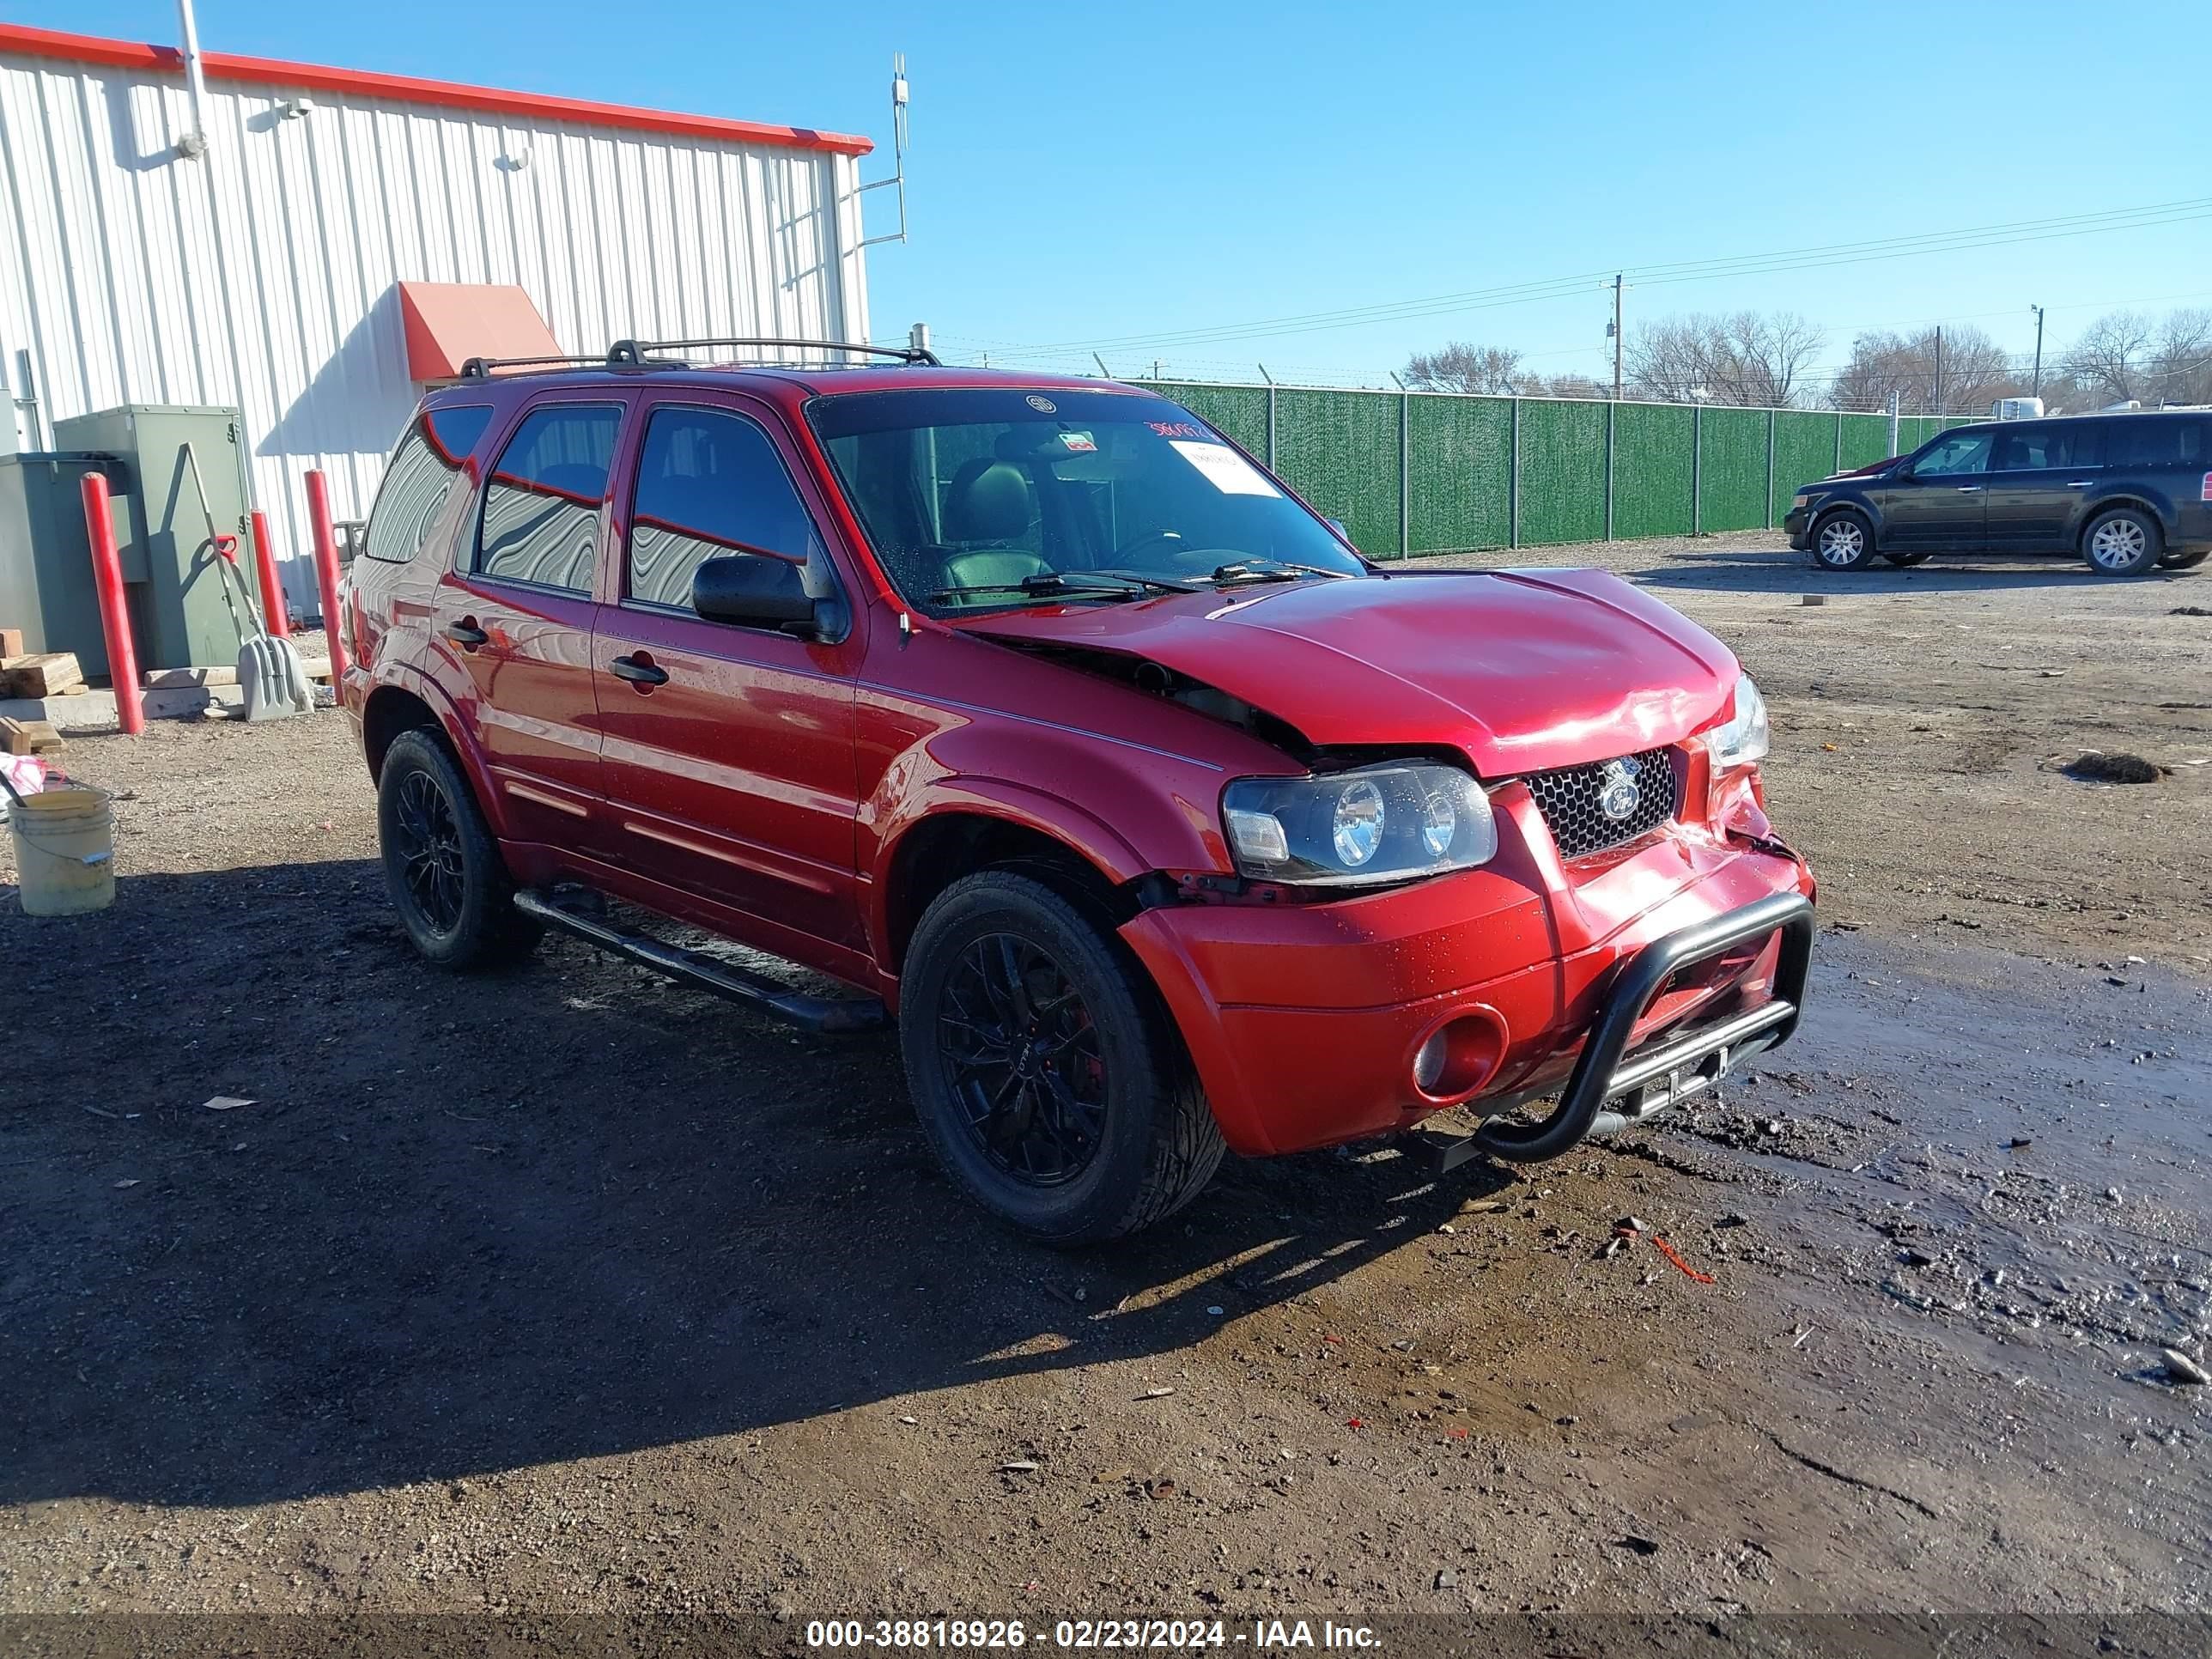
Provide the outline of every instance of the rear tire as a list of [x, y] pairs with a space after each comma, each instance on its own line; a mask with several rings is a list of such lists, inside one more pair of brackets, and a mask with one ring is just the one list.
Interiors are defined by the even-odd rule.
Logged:
[[1814, 526], [1809, 555], [1815, 568], [1841, 573], [1863, 568], [1875, 555], [1873, 525], [1864, 515], [1850, 508], [1833, 512]]
[[543, 929], [514, 907], [514, 884], [459, 766], [441, 738], [424, 729], [401, 732], [386, 754], [379, 776], [379, 840], [388, 890], [410, 942], [427, 962], [456, 972], [518, 961], [534, 947]]
[[2161, 568], [2171, 570], [2188, 570], [2200, 566], [2209, 558], [2212, 558], [2212, 549], [2201, 549], [2185, 552], [2166, 554], [2160, 562]]
[[2145, 574], [2157, 567], [2163, 554], [2163, 537], [2160, 526], [2148, 515], [2135, 508], [2121, 507], [2099, 514], [2084, 527], [2080, 544], [2081, 556], [2092, 570], [2100, 575], [2126, 577]]
[[935, 1154], [957, 1182], [983, 1206], [1030, 1238], [1060, 1247], [1121, 1238], [1175, 1212], [1206, 1185], [1225, 1150], [1177, 1030], [1139, 963], [1065, 897], [1024, 875], [995, 869], [956, 881], [930, 905], [915, 932], [902, 976], [899, 1017], [902, 1049], [917, 1112]]

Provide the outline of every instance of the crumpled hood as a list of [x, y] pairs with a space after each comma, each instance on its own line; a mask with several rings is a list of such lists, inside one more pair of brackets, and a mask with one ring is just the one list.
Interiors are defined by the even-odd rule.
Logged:
[[1234, 587], [1129, 603], [996, 614], [959, 622], [961, 629], [1012, 642], [1054, 643], [1147, 659], [1225, 691], [1285, 721], [1317, 745], [1456, 746], [1488, 777], [1585, 763], [1677, 741], [1712, 720], [1727, 706], [1739, 669], [1729, 648], [1678, 612], [1607, 573], [1583, 569], [1514, 569]]

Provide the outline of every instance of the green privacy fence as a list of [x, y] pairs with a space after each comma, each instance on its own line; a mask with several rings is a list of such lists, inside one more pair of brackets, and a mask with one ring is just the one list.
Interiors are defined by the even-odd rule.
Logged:
[[[1145, 383], [1187, 407], [1267, 464], [1325, 515], [1341, 520], [1356, 546], [1375, 557], [1755, 529], [1778, 526], [1797, 487], [1840, 470], [1868, 465], [1893, 452], [1887, 415], [1160, 381]], [[1896, 453], [1911, 450], [1942, 429], [1973, 417], [1905, 416], [1897, 423]]]

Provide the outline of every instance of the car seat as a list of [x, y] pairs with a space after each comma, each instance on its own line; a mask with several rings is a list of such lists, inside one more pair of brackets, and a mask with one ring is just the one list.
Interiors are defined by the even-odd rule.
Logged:
[[1021, 468], [1006, 461], [978, 457], [963, 463], [954, 474], [942, 507], [942, 534], [948, 550], [941, 563], [942, 587], [1018, 585], [1024, 578], [1049, 573], [1052, 568], [1033, 552], [1004, 544], [1026, 536], [1036, 517], [1034, 495], [1029, 478]]

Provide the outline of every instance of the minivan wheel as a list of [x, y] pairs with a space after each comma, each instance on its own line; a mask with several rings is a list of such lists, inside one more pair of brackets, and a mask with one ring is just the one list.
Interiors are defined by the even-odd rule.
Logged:
[[2212, 549], [2199, 549], [2190, 551], [2167, 554], [2160, 562], [2161, 568], [2172, 570], [2185, 570], [2199, 567], [2209, 558], [2212, 558]]
[[408, 936], [419, 954], [436, 966], [456, 970], [500, 964], [527, 955], [543, 930], [513, 906], [514, 886], [477, 803], [450, 751], [436, 736], [419, 728], [400, 733], [386, 753], [379, 776], [379, 841], [389, 892]]
[[1134, 957], [1066, 898], [1028, 876], [999, 869], [968, 876], [945, 890], [921, 918], [908, 951], [900, 985], [900, 1039], [911, 1091], [925, 1133], [946, 1171], [978, 1201], [1027, 1236], [1053, 1245], [1091, 1244], [1130, 1234], [1175, 1212], [1201, 1190], [1218, 1166], [1224, 1147], [1171, 1018]]
[[2133, 508], [2117, 508], [2097, 516], [2084, 528], [2081, 545], [2081, 556], [2092, 569], [2100, 574], [2121, 576], [2140, 575], [2155, 568], [2162, 556], [2163, 542], [2160, 526], [2146, 514]]
[[1862, 568], [1870, 560], [1874, 551], [1871, 526], [1864, 517], [1852, 511], [1838, 511], [1821, 521], [1814, 530], [1812, 546], [1813, 562], [1816, 568], [1841, 572]]

